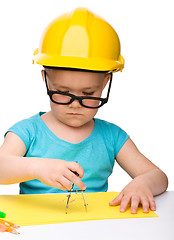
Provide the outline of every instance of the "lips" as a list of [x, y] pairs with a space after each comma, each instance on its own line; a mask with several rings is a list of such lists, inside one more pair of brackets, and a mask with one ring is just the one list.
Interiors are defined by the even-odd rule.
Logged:
[[67, 113], [70, 115], [77, 116], [82, 114], [76, 113]]

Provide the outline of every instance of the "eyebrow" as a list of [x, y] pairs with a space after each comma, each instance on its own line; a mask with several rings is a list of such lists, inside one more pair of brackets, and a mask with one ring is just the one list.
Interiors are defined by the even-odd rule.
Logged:
[[[61, 85], [57, 86], [56, 84], [52, 83], [52, 86], [56, 89], [60, 89], [58, 88], [65, 90], [67, 90], [70, 91], [75, 89], [70, 88], [67, 86]], [[98, 85], [90, 87], [85, 87], [78, 90], [84, 91], [93, 90], [99, 89], [97, 88], [101, 87]]]
[[83, 90], [92, 90], [90, 89], [94, 90], [92, 89], [97, 89], [101, 86], [97, 85], [95, 86], [83, 88]]

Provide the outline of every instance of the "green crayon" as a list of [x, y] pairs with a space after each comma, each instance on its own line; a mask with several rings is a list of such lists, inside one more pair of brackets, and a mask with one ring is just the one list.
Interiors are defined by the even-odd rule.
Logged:
[[6, 216], [6, 214], [5, 213], [0, 211], [0, 218], [5, 218]]

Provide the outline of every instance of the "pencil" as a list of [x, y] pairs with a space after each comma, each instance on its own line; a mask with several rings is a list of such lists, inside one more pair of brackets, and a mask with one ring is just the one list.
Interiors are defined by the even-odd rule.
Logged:
[[15, 228], [19, 228], [20, 226], [14, 223], [1, 219], [0, 218], [0, 223], [5, 224], [3, 225], [10, 226]]
[[15, 234], [19, 234], [19, 232], [16, 232], [18, 231], [14, 228], [10, 226], [8, 227], [7, 228], [5, 231], [11, 233]]
[[8, 221], [1, 219], [0, 220], [0, 225], [2, 226], [1, 229], [3, 232], [7, 232], [15, 234], [19, 234], [16, 229], [17, 228], [21, 227], [19, 226], [18, 225]]
[[4, 224], [0, 223], [0, 232], [4, 232], [7, 228]]

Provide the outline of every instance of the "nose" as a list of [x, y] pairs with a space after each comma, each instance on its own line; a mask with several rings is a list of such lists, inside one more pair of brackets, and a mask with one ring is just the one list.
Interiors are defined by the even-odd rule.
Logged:
[[69, 107], [73, 108], [77, 108], [81, 107], [79, 100], [75, 99], [72, 103], [69, 104]]

